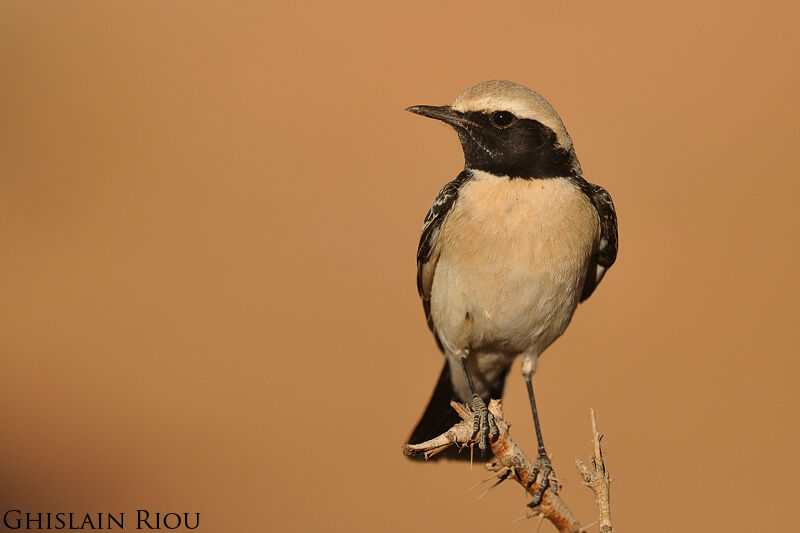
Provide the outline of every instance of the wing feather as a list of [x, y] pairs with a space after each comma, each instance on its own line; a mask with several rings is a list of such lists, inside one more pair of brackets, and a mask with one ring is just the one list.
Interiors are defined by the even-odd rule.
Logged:
[[592, 202], [599, 215], [601, 233], [599, 245], [590, 262], [587, 272], [586, 279], [580, 301], [586, 300], [593, 292], [602, 279], [605, 273], [615, 262], [618, 250], [618, 237], [617, 218], [613, 202], [609, 193], [601, 187], [584, 181], [583, 189]]
[[472, 176], [465, 168], [455, 179], [448, 183], [440, 190], [426, 216], [423, 225], [417, 253], [417, 285], [419, 294], [422, 300], [427, 322], [436, 339], [438, 345], [442, 350], [442, 345], [437, 333], [430, 314], [430, 295], [437, 262], [439, 257], [439, 251], [437, 245], [439, 234], [442, 224], [450, 212], [458, 197], [460, 187]]

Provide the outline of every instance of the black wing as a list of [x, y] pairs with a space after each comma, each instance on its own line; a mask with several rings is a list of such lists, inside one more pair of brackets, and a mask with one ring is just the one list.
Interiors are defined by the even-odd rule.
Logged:
[[448, 183], [440, 190], [426, 216], [423, 225], [417, 253], [417, 286], [419, 294], [422, 300], [427, 322], [436, 339], [438, 346], [442, 350], [442, 344], [437, 334], [430, 315], [430, 294], [435, 270], [439, 255], [436, 245], [440, 229], [444, 220], [451, 210], [457, 199], [460, 187], [472, 176], [465, 168], [453, 181]]
[[618, 239], [617, 218], [613, 202], [609, 193], [601, 187], [584, 181], [582, 188], [594, 205], [599, 215], [601, 234], [599, 246], [595, 254], [591, 259], [587, 272], [586, 279], [580, 301], [586, 300], [593, 292], [602, 279], [605, 273], [615, 262], [618, 249]]

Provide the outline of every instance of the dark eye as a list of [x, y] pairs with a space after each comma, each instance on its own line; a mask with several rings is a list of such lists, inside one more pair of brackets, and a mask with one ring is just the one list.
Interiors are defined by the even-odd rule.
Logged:
[[495, 127], [501, 128], [505, 128], [509, 126], [515, 122], [516, 118], [511, 112], [505, 111], [496, 111], [490, 115], [490, 120]]

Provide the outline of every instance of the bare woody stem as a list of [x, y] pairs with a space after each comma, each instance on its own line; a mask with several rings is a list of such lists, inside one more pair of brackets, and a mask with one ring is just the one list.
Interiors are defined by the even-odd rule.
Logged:
[[[536, 494], [540, 485], [540, 479], [535, 480], [529, 485], [533, 465], [524, 453], [512, 440], [509, 433], [509, 424], [504, 420], [501, 400], [491, 400], [488, 408], [494, 417], [500, 433], [499, 438], [490, 445], [496, 458], [492, 462], [485, 464], [487, 469], [494, 472], [500, 482], [514, 478], [532, 496]], [[595, 413], [591, 409], [591, 415], [594, 449], [594, 454], [589, 461], [591, 466], [587, 466], [580, 460], [576, 460], [576, 466], [585, 484], [593, 491], [599, 511], [599, 533], [615, 533], [610, 516], [610, 478], [606, 470], [602, 452], [601, 442], [603, 435], [598, 431]], [[452, 406], [463, 420], [456, 424], [443, 434], [423, 443], [404, 445], [403, 450], [406, 455], [424, 455], [426, 459], [454, 445], [461, 447], [471, 447], [475, 443], [471, 441], [473, 430], [473, 414], [467, 405], [451, 402]], [[538, 515], [549, 520], [561, 533], [583, 533], [587, 530], [582, 528], [562, 499], [552, 490], [545, 490], [541, 504], [525, 513], [527, 517]], [[551, 479], [551, 485], [556, 481]]]
[[606, 470], [602, 452], [601, 441], [604, 435], [598, 432], [594, 410], [590, 409], [591, 416], [594, 446], [594, 454], [590, 459], [590, 467], [580, 460], [576, 460], [576, 466], [586, 485], [594, 492], [595, 498], [599, 511], [599, 527], [600, 533], [615, 533], [610, 515], [610, 478]]
[[[500, 400], [492, 400], [487, 407], [494, 417], [500, 433], [499, 438], [490, 444], [496, 459], [492, 462], [487, 464], [487, 468], [495, 473], [500, 480], [513, 479], [525, 488], [532, 497], [538, 490], [541, 480], [537, 479], [528, 487], [533, 465], [524, 453], [512, 440], [509, 433], [509, 425], [504, 419]], [[472, 414], [467, 406], [453, 402], [451, 404], [463, 420], [440, 436], [419, 444], [406, 444], [403, 451], [407, 455], [424, 454], [427, 459], [453, 445], [462, 447], [471, 446], [471, 438], [473, 431]], [[582, 531], [580, 524], [560, 497], [551, 490], [546, 490], [540, 504], [528, 512], [528, 516], [542, 515], [547, 519], [562, 533], [578, 533]]]

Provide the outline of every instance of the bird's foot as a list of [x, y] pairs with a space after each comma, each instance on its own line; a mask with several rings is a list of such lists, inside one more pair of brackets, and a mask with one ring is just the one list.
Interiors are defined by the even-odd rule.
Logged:
[[489, 411], [484, 401], [477, 395], [473, 395], [472, 408], [474, 415], [473, 425], [474, 429], [470, 441], [477, 442], [481, 455], [485, 456], [490, 447], [490, 441], [495, 442], [499, 437], [499, 430], [493, 416]]
[[558, 491], [558, 486], [556, 481], [550, 479], [555, 475], [548, 456], [541, 450], [533, 466], [527, 487], [530, 488], [541, 473], [541, 476], [538, 489], [531, 502], [527, 505], [531, 508], [538, 506], [542, 501], [545, 492], [549, 487], [555, 495]]

